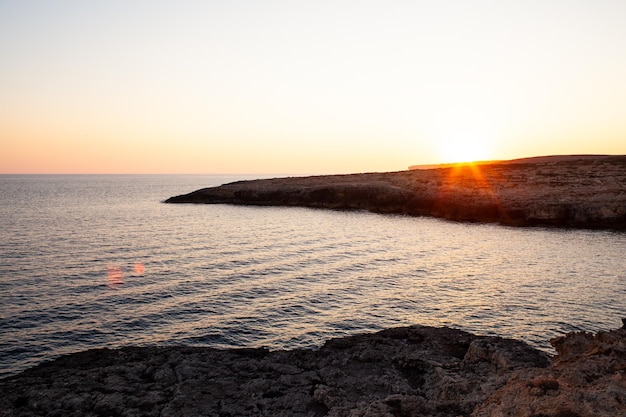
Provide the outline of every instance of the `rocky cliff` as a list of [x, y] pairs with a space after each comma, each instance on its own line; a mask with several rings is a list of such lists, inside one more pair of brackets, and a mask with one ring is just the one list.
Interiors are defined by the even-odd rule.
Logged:
[[548, 226], [626, 230], [626, 156], [584, 156], [578, 157], [548, 157], [526, 160], [474, 165], [469, 164], [436, 169], [403, 171], [399, 172], [284, 178], [236, 182], [218, 187], [201, 189], [188, 194], [169, 198], [166, 203], [220, 203], [254, 205], [296, 206], [345, 210], [365, 210], [380, 213], [395, 213], [419, 216], [432, 216], [456, 221], [493, 222], [515, 226]]
[[626, 416], [626, 329], [591, 334], [575, 333], [553, 340], [559, 356], [553, 359], [522, 342], [503, 338], [478, 336], [454, 329], [412, 326], [386, 330], [381, 332], [330, 340], [318, 350], [269, 351], [262, 349], [219, 350], [210, 348], [156, 347], [91, 350], [66, 356], [0, 381], [0, 416], [350, 416], [531, 417], [557, 417]]

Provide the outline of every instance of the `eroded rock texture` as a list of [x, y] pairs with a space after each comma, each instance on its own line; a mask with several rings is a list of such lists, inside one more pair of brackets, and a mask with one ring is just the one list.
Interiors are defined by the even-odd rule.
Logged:
[[66, 356], [0, 381], [0, 416], [352, 416], [389, 416], [493, 417], [497, 416], [554, 417], [626, 416], [625, 353], [626, 329], [596, 334], [576, 333], [554, 340], [559, 355], [552, 366], [547, 355], [519, 341], [494, 337], [481, 337], [453, 329], [412, 326], [387, 330], [377, 333], [330, 340], [319, 350], [268, 351], [263, 349], [220, 350], [208, 348], [132, 348], [92, 350]]
[[286, 178], [236, 182], [218, 187], [206, 188], [184, 195], [168, 198], [167, 203], [221, 203], [251, 205], [296, 206], [345, 210], [365, 210], [380, 213], [397, 213], [419, 216], [430, 216], [458, 221], [481, 222], [494, 222], [514, 226], [548, 226], [626, 230], [626, 156], [581, 156], [579, 160], [572, 156], [539, 158], [515, 162], [499, 163], [383, 173]]
[[593, 334], [581, 332], [569, 334], [551, 341], [558, 354], [553, 366], [542, 369], [529, 369], [515, 373], [506, 385], [491, 396], [474, 412], [473, 417], [605, 417], [626, 416], [626, 328], [615, 331]]
[[268, 351], [261, 349], [221, 350], [206, 348], [133, 348], [92, 350], [63, 357], [0, 382], [0, 416], [56, 415], [61, 416], [111, 415], [140, 416], [380, 416], [387, 415], [466, 416], [491, 393], [504, 384], [514, 370], [549, 365], [546, 355], [521, 342], [492, 337], [478, 337], [458, 330], [414, 326], [387, 330], [379, 333], [329, 340], [320, 350]]

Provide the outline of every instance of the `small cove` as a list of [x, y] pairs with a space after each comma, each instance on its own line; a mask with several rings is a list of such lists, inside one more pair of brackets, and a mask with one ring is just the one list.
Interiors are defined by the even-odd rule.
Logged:
[[[332, 337], [410, 324], [447, 325], [476, 333], [518, 338], [549, 351], [549, 338], [574, 330], [593, 331], [618, 327], [626, 311], [626, 234], [612, 232], [508, 227], [447, 222], [436, 219], [294, 208], [161, 204], [166, 197], [253, 176], [11, 176], [0, 176], [2, 192], [0, 246], [0, 375], [9, 375], [56, 356], [91, 348], [135, 345], [266, 346], [272, 349], [313, 348]], [[110, 271], [120, 271], [123, 282], [110, 289]], [[145, 268], [141, 274], [134, 270], [138, 263]]]

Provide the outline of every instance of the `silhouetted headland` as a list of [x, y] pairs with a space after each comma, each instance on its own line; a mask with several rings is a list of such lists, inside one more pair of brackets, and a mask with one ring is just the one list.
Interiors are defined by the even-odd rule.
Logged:
[[502, 417], [613, 417], [626, 415], [626, 328], [595, 334], [576, 332], [551, 340], [558, 354], [554, 359], [521, 341], [491, 336], [477, 336], [457, 329], [411, 326], [329, 340], [318, 350], [269, 351], [265, 349], [219, 349], [196, 347], [144, 347], [91, 350], [65, 356], [0, 381], [0, 416], [258, 416], [347, 417], [351, 416]]
[[458, 164], [426, 169], [412, 169], [397, 172], [279, 178], [236, 182], [216, 187], [200, 189], [191, 193], [169, 198], [165, 203], [198, 203], [276, 206], [294, 206], [343, 210], [365, 210], [377, 213], [393, 213], [417, 216], [429, 216], [457, 221], [495, 223], [513, 226], [549, 226], [575, 228], [626, 230], [626, 156], [588, 155], [570, 155], [527, 158], [517, 160]]

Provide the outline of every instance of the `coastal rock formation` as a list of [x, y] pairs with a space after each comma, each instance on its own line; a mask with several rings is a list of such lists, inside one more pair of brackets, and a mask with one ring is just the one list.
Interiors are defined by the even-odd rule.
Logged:
[[525, 417], [529, 416], [542, 417], [603, 417], [626, 416], [626, 328], [611, 332], [600, 332], [595, 335], [583, 332], [573, 333], [551, 340], [558, 353], [553, 366], [542, 369], [534, 368], [515, 373], [505, 386], [494, 393], [473, 412], [472, 417]]
[[362, 416], [475, 416], [574, 417], [626, 415], [625, 353], [626, 329], [592, 335], [576, 333], [554, 340], [559, 355], [552, 366], [548, 356], [522, 342], [504, 338], [479, 336], [453, 329], [412, 326], [331, 340], [318, 350], [268, 351], [264, 349], [240, 349], [224, 350], [186, 347], [98, 349], [65, 356], [0, 381], [0, 416]]
[[419, 216], [430, 216], [458, 221], [479, 222], [494, 222], [514, 226], [548, 226], [626, 230], [626, 156], [571, 156], [567, 158], [553, 157], [478, 164], [467, 164], [444, 168], [382, 173], [282, 178], [237, 182], [200, 190], [167, 199], [166, 203], [196, 203], [293, 206], [347, 210], [365, 210], [378, 213], [395, 213]]

